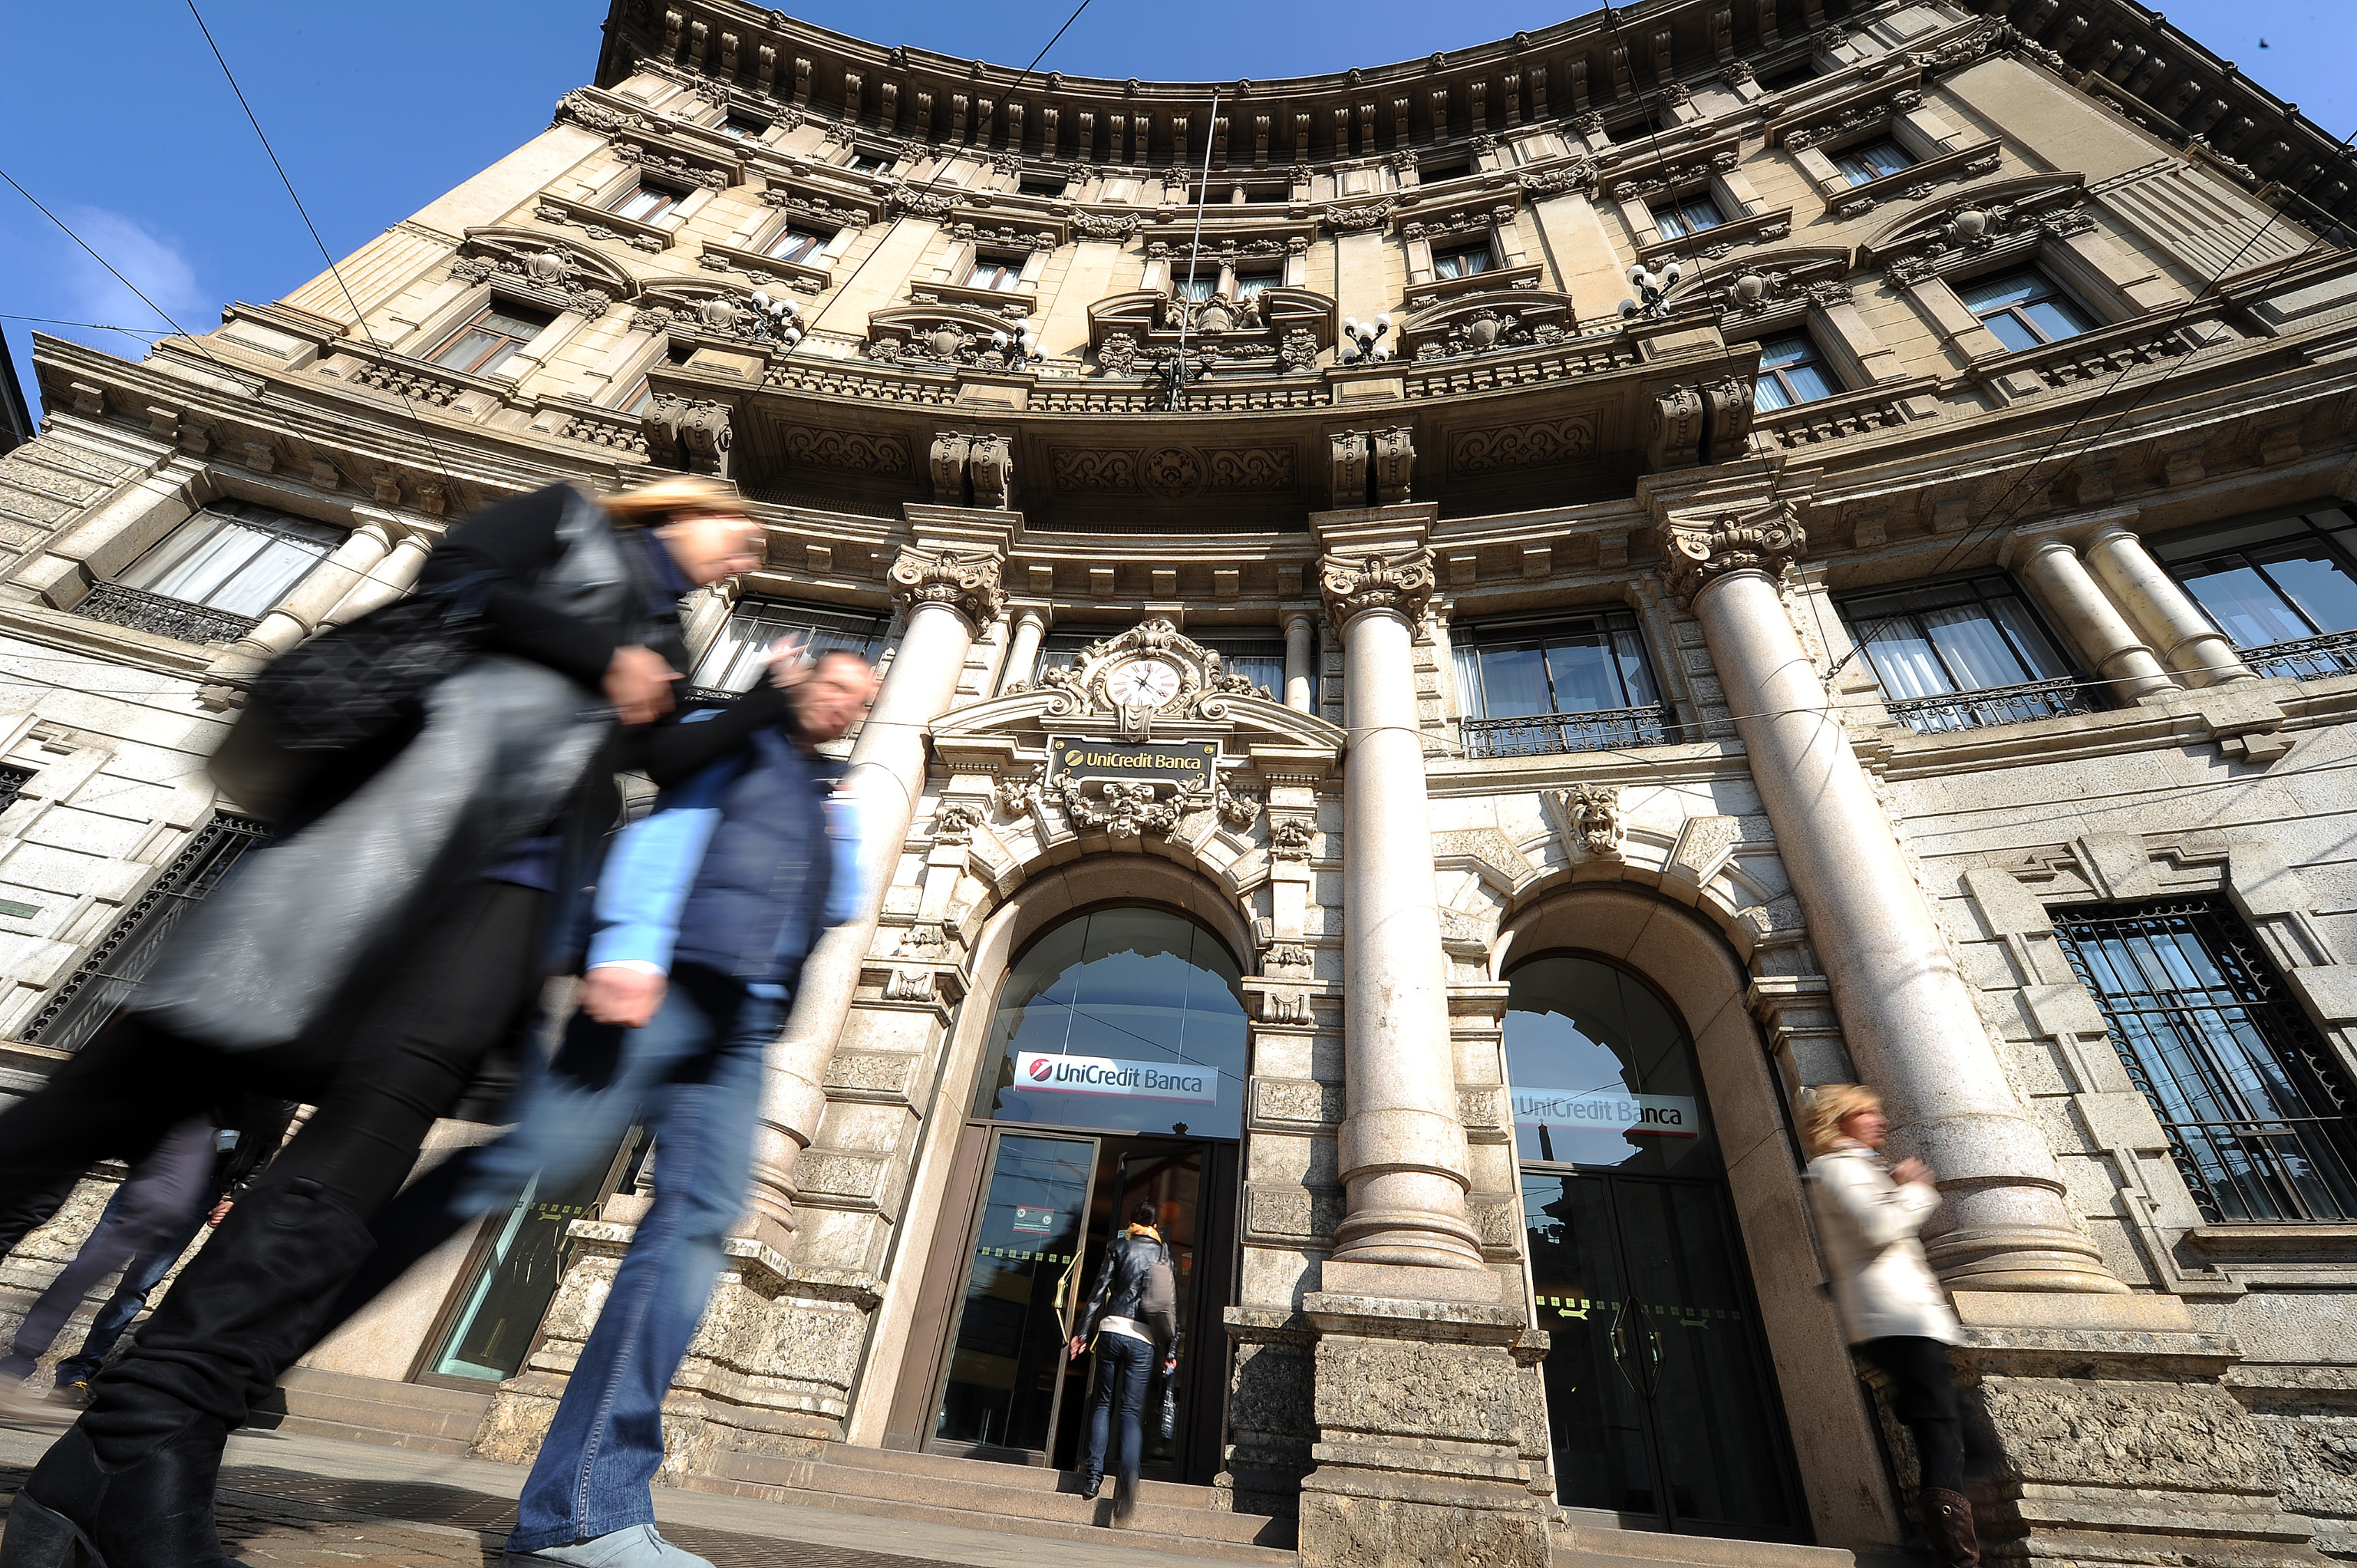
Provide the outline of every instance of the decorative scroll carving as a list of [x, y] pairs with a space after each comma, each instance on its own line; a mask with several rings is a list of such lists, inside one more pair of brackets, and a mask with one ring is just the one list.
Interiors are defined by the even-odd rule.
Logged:
[[1566, 824], [1575, 843], [1591, 856], [1616, 856], [1626, 828], [1621, 814], [1621, 787], [1583, 784], [1571, 789], [1546, 791]]
[[1614, 200], [1624, 200], [1633, 196], [1652, 200], [1677, 189], [1704, 182], [1714, 173], [1728, 173], [1740, 163], [1740, 154], [1734, 146], [1721, 149], [1710, 156], [1678, 165], [1663, 165], [1650, 171], [1645, 177], [1619, 180], [1608, 192]]
[[1920, 106], [1923, 99], [1920, 91], [1909, 85], [1879, 102], [1852, 104], [1838, 114], [1805, 126], [1786, 130], [1780, 138], [1783, 146], [1795, 152], [1887, 124], [1892, 117]]
[[[1228, 670], [1221, 654], [1185, 637], [1167, 618], [1148, 618], [1134, 628], [1087, 646], [1071, 666], [1043, 671], [1037, 686], [1052, 693], [1045, 713], [1051, 718], [1082, 717], [1103, 713], [1121, 713], [1126, 726], [1142, 730], [1154, 717], [1191, 718], [1218, 723], [1228, 718], [1227, 700], [1243, 695], [1275, 700], [1265, 689], [1254, 689], [1248, 677]], [[1136, 654], [1151, 654], [1179, 671], [1178, 690], [1159, 706], [1145, 711], [1115, 703], [1104, 682], [1114, 667]]]
[[1320, 592], [1333, 629], [1339, 637], [1350, 622], [1366, 613], [1387, 610], [1396, 613], [1414, 624], [1422, 618], [1437, 582], [1429, 553], [1414, 551], [1388, 560], [1379, 556], [1352, 557], [1331, 553], [1321, 558], [1319, 568]]
[[1806, 548], [1806, 538], [1790, 502], [1781, 502], [1746, 518], [1727, 514], [1705, 524], [1673, 518], [1658, 530], [1664, 560], [1662, 570], [1665, 585], [1682, 608], [1690, 608], [1699, 591], [1720, 576], [1741, 570], [1762, 570], [1781, 582]]
[[651, 408], [641, 418], [651, 463], [722, 477], [728, 475], [733, 441], [732, 413], [727, 405], [710, 399], [689, 398], [659, 392]]
[[947, 506], [970, 506], [1004, 510], [1012, 503], [1014, 486], [1010, 445], [1005, 435], [938, 431], [927, 455], [937, 503]]
[[1135, 214], [1114, 216], [1085, 212], [1075, 213], [1071, 220], [1074, 230], [1082, 237], [1091, 239], [1107, 239], [1125, 241], [1139, 232], [1143, 226], [1143, 220]]
[[2050, 238], [2063, 238], [2093, 231], [2096, 222], [2085, 208], [2085, 190], [2075, 183], [2013, 195], [2009, 200], [1986, 200], [1960, 196], [1938, 210], [1911, 216], [1897, 233], [1860, 248], [1860, 265], [1880, 263], [1894, 281], [1906, 287], [1991, 252], [2018, 245], [2026, 248]]
[[1928, 78], [1948, 72], [1996, 53], [2019, 53], [2061, 74], [2068, 71], [2062, 55], [2028, 37], [2009, 22], [1992, 19], [1964, 36], [1952, 38], [1932, 49], [1911, 53], [1909, 59]]
[[1006, 596], [1001, 578], [1001, 563], [994, 556], [961, 556], [952, 552], [929, 553], [912, 546], [902, 553], [887, 574], [895, 603], [912, 612], [922, 604], [939, 604], [957, 611], [978, 634], [1003, 610]]
[[1258, 798], [1229, 789], [1216, 770], [1208, 784], [1185, 788], [1171, 780], [1085, 779], [1066, 776], [1045, 787], [1076, 829], [1101, 830], [1116, 839], [1138, 837], [1149, 832], [1168, 834], [1190, 815], [1206, 811], [1217, 812], [1222, 825], [1238, 833], [1247, 830], [1259, 814]]
[[727, 188], [731, 179], [726, 171], [690, 159], [682, 155], [626, 141], [617, 141], [612, 147], [616, 161], [654, 172], [664, 178], [716, 191]]
[[1144, 452], [1116, 449], [1058, 447], [1051, 451], [1052, 479], [1057, 490], [1078, 493], [1144, 490], [1168, 499], [1179, 499], [1201, 491], [1291, 491], [1296, 486], [1295, 453], [1289, 448], [1197, 449], [1170, 446]]
[[822, 467], [856, 474], [896, 476], [908, 472], [910, 454], [901, 438], [889, 435], [870, 435], [842, 429], [784, 425], [778, 430], [783, 453], [790, 463], [801, 467]]
[[1456, 474], [1475, 475], [1577, 461], [1594, 455], [1597, 440], [1593, 417], [1582, 414], [1549, 421], [1541, 421], [1457, 433], [1451, 441], [1450, 469]]
[[1418, 363], [1553, 344], [1568, 336], [1575, 323], [1570, 296], [1534, 289], [1494, 289], [1436, 303], [1400, 324], [1400, 352]]
[[1415, 460], [1411, 429], [1405, 427], [1394, 427], [1372, 433], [1370, 439], [1370, 456], [1376, 505], [1394, 505], [1409, 500]]
[[[866, 358], [876, 361], [920, 369], [970, 367], [1000, 371], [1023, 369], [1008, 318], [992, 315], [978, 307], [957, 306], [900, 306], [876, 312], [870, 317]], [[998, 335], [1010, 339], [1004, 349], [993, 340]]]
[[1379, 228], [1387, 223], [1398, 207], [1393, 199], [1385, 198], [1371, 203], [1351, 206], [1329, 206], [1321, 211], [1321, 221], [1340, 232], [1356, 232]]
[[468, 236], [449, 265], [450, 278], [476, 285], [498, 279], [502, 286], [524, 300], [559, 311], [571, 311], [593, 320], [602, 316], [616, 299], [630, 297], [638, 289], [626, 272], [595, 254], [549, 243], [536, 237], [481, 230]]
[[1647, 451], [1648, 465], [1656, 469], [1690, 465], [1698, 460], [1704, 436], [1704, 402], [1698, 389], [1689, 386], [1674, 386], [1656, 390], [1652, 395], [1652, 425]]

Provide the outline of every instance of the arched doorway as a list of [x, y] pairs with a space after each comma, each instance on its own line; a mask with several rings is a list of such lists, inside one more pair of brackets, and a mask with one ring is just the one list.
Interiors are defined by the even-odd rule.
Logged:
[[923, 1445], [930, 1450], [1070, 1468], [1083, 1436], [1088, 1361], [1071, 1362], [1065, 1347], [1105, 1250], [1140, 1202], [1155, 1204], [1178, 1275], [1181, 1326], [1189, 1348], [1179, 1378], [1179, 1427], [1167, 1444], [1148, 1431], [1147, 1476], [1200, 1482], [1217, 1472], [1223, 1377], [1219, 1320], [1232, 1290], [1237, 1154], [1249, 1060], [1240, 964], [1225, 942], [1185, 915], [1152, 906], [1109, 906], [1076, 913], [1041, 932], [1012, 962], [990, 1019], [973, 1101], [943, 1209], [944, 1241], [962, 1228], [962, 1276], [935, 1306], [939, 1351]]
[[1725, 1178], [1720, 1150], [1689, 1034], [1676, 1014], [1633, 973], [1594, 955], [1557, 950], [1512, 967], [1505, 1033], [1521, 1184], [1538, 1324], [1553, 1337], [1544, 1372], [1558, 1500], [1568, 1507], [1609, 1509], [1630, 1522], [1679, 1532], [1803, 1540], [1807, 1519]]

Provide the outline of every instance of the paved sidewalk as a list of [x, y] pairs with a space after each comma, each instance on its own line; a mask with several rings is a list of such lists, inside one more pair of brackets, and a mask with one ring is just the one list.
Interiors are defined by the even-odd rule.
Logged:
[[[216, 1510], [225, 1545], [253, 1568], [496, 1568], [525, 1473], [521, 1467], [302, 1434], [240, 1434], [230, 1444]], [[717, 1568], [920, 1568], [935, 1563], [980, 1568], [1174, 1568], [1195, 1558], [1120, 1545], [1111, 1532], [1102, 1545], [957, 1529], [658, 1487], [655, 1508], [665, 1537], [711, 1560]], [[10, 1498], [60, 1427], [0, 1422], [0, 1499]]]

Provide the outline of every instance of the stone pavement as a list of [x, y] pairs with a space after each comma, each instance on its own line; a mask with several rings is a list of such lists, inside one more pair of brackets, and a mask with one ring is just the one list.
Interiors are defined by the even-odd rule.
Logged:
[[[232, 1439], [216, 1511], [227, 1549], [253, 1568], [496, 1568], [525, 1471], [496, 1463], [306, 1436], [256, 1431]], [[1192, 1558], [1123, 1546], [1110, 1534], [1103, 1546], [914, 1523], [658, 1487], [655, 1508], [665, 1537], [726, 1568], [920, 1568], [935, 1563], [983, 1568], [1174, 1568]], [[0, 1500], [9, 1499], [60, 1427], [0, 1421]]]

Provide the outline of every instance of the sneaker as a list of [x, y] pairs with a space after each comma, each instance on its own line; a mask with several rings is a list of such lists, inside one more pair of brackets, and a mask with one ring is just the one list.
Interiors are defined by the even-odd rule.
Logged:
[[581, 1568], [715, 1568], [709, 1562], [664, 1540], [651, 1524], [628, 1527], [587, 1541], [544, 1548], [535, 1552], [507, 1552], [503, 1560], [510, 1568], [531, 1564], [563, 1563]]
[[78, 1410], [88, 1409], [93, 1400], [91, 1386], [87, 1380], [76, 1380], [57, 1386], [48, 1396], [50, 1402]]

